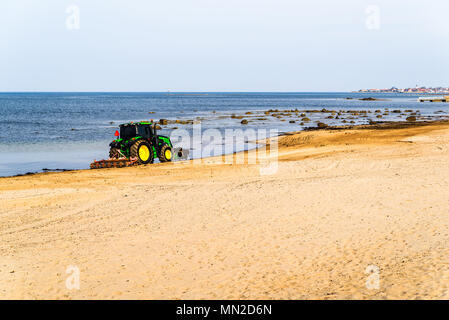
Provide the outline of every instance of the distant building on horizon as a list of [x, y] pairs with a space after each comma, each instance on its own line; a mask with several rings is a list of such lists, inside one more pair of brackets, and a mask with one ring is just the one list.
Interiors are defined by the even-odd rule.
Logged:
[[358, 92], [365, 93], [412, 93], [433, 94], [445, 94], [449, 93], [449, 87], [442, 87], [428, 88], [424, 86], [419, 87], [418, 85], [414, 88], [406, 88], [400, 89], [394, 86], [389, 89], [379, 89], [375, 88], [371, 89], [362, 89], [358, 90]]

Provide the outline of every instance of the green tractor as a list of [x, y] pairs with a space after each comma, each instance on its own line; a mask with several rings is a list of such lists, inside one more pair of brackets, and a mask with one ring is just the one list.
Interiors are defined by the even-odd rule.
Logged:
[[173, 155], [173, 146], [169, 137], [158, 135], [157, 136], [156, 125], [151, 122], [140, 122], [134, 123], [132, 122], [119, 125], [120, 132], [116, 131], [116, 135], [117, 139], [111, 142], [110, 145], [109, 158], [114, 159], [126, 158], [129, 159], [137, 159], [138, 164], [144, 164], [153, 163], [155, 158], [159, 158], [160, 162], [168, 162], [172, 161]]

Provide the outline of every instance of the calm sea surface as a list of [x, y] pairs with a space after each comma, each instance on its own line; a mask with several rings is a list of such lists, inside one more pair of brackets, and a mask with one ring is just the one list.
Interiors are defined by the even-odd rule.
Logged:
[[[52, 169], [86, 169], [93, 159], [108, 158], [108, 143], [114, 139], [114, 133], [120, 123], [153, 119], [157, 120], [162, 119], [201, 120], [202, 129], [215, 128], [219, 130], [226, 128], [242, 128], [239, 119], [230, 119], [232, 114], [239, 115], [249, 111], [264, 111], [270, 109], [315, 109], [344, 110], [408, 109], [419, 110], [422, 116], [435, 116], [437, 111], [444, 111], [438, 115], [443, 116], [449, 114], [449, 103], [417, 103], [417, 95], [395, 94], [322, 93], [145, 93], [0, 93], [0, 147], [3, 152], [0, 161], [0, 176], [6, 176], [41, 171], [45, 168]], [[277, 129], [281, 132], [296, 131], [304, 128], [297, 122], [292, 124], [273, 117], [263, 121], [251, 121], [245, 128]], [[386, 99], [385, 101], [361, 101], [356, 99], [370, 96]], [[381, 120], [404, 121], [396, 115], [391, 114]], [[176, 125], [169, 125], [159, 133], [170, 135], [171, 129]], [[339, 124], [337, 120], [319, 119], [330, 124]], [[358, 119], [355, 123], [366, 123], [368, 119]], [[185, 124], [176, 127], [190, 129]], [[309, 126], [315, 125], [312, 120]], [[355, 98], [348, 101], [347, 97]]]

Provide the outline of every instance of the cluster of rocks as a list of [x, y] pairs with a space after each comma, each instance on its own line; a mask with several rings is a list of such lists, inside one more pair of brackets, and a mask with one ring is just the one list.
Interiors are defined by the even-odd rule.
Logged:
[[[256, 114], [256, 112], [246, 112], [245, 115], [240, 115], [232, 114], [231, 119], [239, 119], [241, 124], [245, 125], [252, 121], [263, 121], [268, 120], [267, 116], [291, 123], [298, 123], [302, 126], [311, 122], [312, 114], [325, 114], [322, 119], [337, 120], [344, 124], [346, 123], [355, 124], [355, 120], [362, 118], [366, 118], [367, 123], [377, 123], [370, 118], [381, 119], [391, 113], [398, 114], [398, 117], [406, 116], [406, 121], [417, 121], [417, 117], [420, 116], [419, 110], [415, 111], [411, 110], [404, 110], [404, 111], [397, 109], [391, 111], [387, 108], [380, 110], [329, 110], [325, 108], [321, 109], [302, 110], [296, 109], [288, 110], [270, 109], [262, 112], [266, 117], [261, 117]], [[325, 128], [329, 126], [318, 119], [315, 123], [318, 128]], [[245, 119], [251, 117], [250, 120]]]
[[176, 124], [183, 124], [181, 125], [193, 124], [194, 122], [194, 120], [176, 120], [160, 119], [158, 123], [161, 125]]
[[[366, 101], [388, 101], [388, 99], [377, 98], [371, 97], [366, 97], [362, 98], [358, 98], [355, 100]], [[353, 100], [355, 99], [351, 97], [347, 97], [344, 99], [349, 100]]]
[[[174, 120], [164, 119], [160, 119], [158, 122], [157, 126], [156, 124], [156, 129], [161, 129], [161, 125], [177, 124], [180, 125], [190, 125], [195, 123], [195, 120], [179, 120], [181, 119]], [[172, 127], [171, 129], [178, 129], [178, 127], [174, 126], [176, 127]]]
[[[229, 117], [232, 119], [240, 120], [240, 124], [245, 125], [254, 121], [267, 121], [270, 117], [283, 121], [287, 121], [291, 124], [297, 123], [302, 126], [311, 124], [311, 118], [321, 118], [314, 121], [317, 128], [325, 128], [329, 126], [322, 120], [336, 120], [343, 124], [355, 124], [357, 120], [363, 119], [370, 124], [374, 124], [381, 119], [391, 114], [395, 114], [400, 118], [404, 117], [407, 122], [415, 122], [421, 116], [419, 110], [401, 110], [397, 109], [391, 110], [387, 108], [375, 110], [329, 110], [325, 108], [321, 109], [302, 110], [296, 109], [287, 110], [271, 109], [264, 111], [248, 111], [241, 115], [233, 114]], [[163, 126], [174, 124], [183, 125], [190, 125], [195, 123], [195, 121], [204, 120], [200, 117], [197, 117], [196, 120], [179, 120], [159, 119], [157, 127], [159, 130]], [[220, 116], [219, 118], [228, 118], [229, 116]], [[176, 129], [179, 127], [173, 127], [170, 129]], [[373, 118], [377, 119], [374, 122]]]

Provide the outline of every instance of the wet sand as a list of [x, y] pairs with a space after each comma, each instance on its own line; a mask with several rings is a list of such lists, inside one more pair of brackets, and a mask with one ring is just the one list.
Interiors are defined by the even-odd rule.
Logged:
[[[189, 162], [152, 165], [132, 168], [91, 170], [50, 173], [0, 179], [0, 298], [87, 299], [97, 298], [186, 299], [425, 299], [449, 298], [449, 122], [437, 122], [432, 124], [385, 125], [381, 126], [307, 131], [282, 137], [279, 142], [279, 161], [275, 174], [261, 175], [259, 164], [220, 164], [221, 158], [211, 158], [201, 164]], [[67, 266], [77, 266], [80, 271], [80, 289], [67, 290]], [[366, 287], [369, 266], [379, 268], [379, 289]]]

